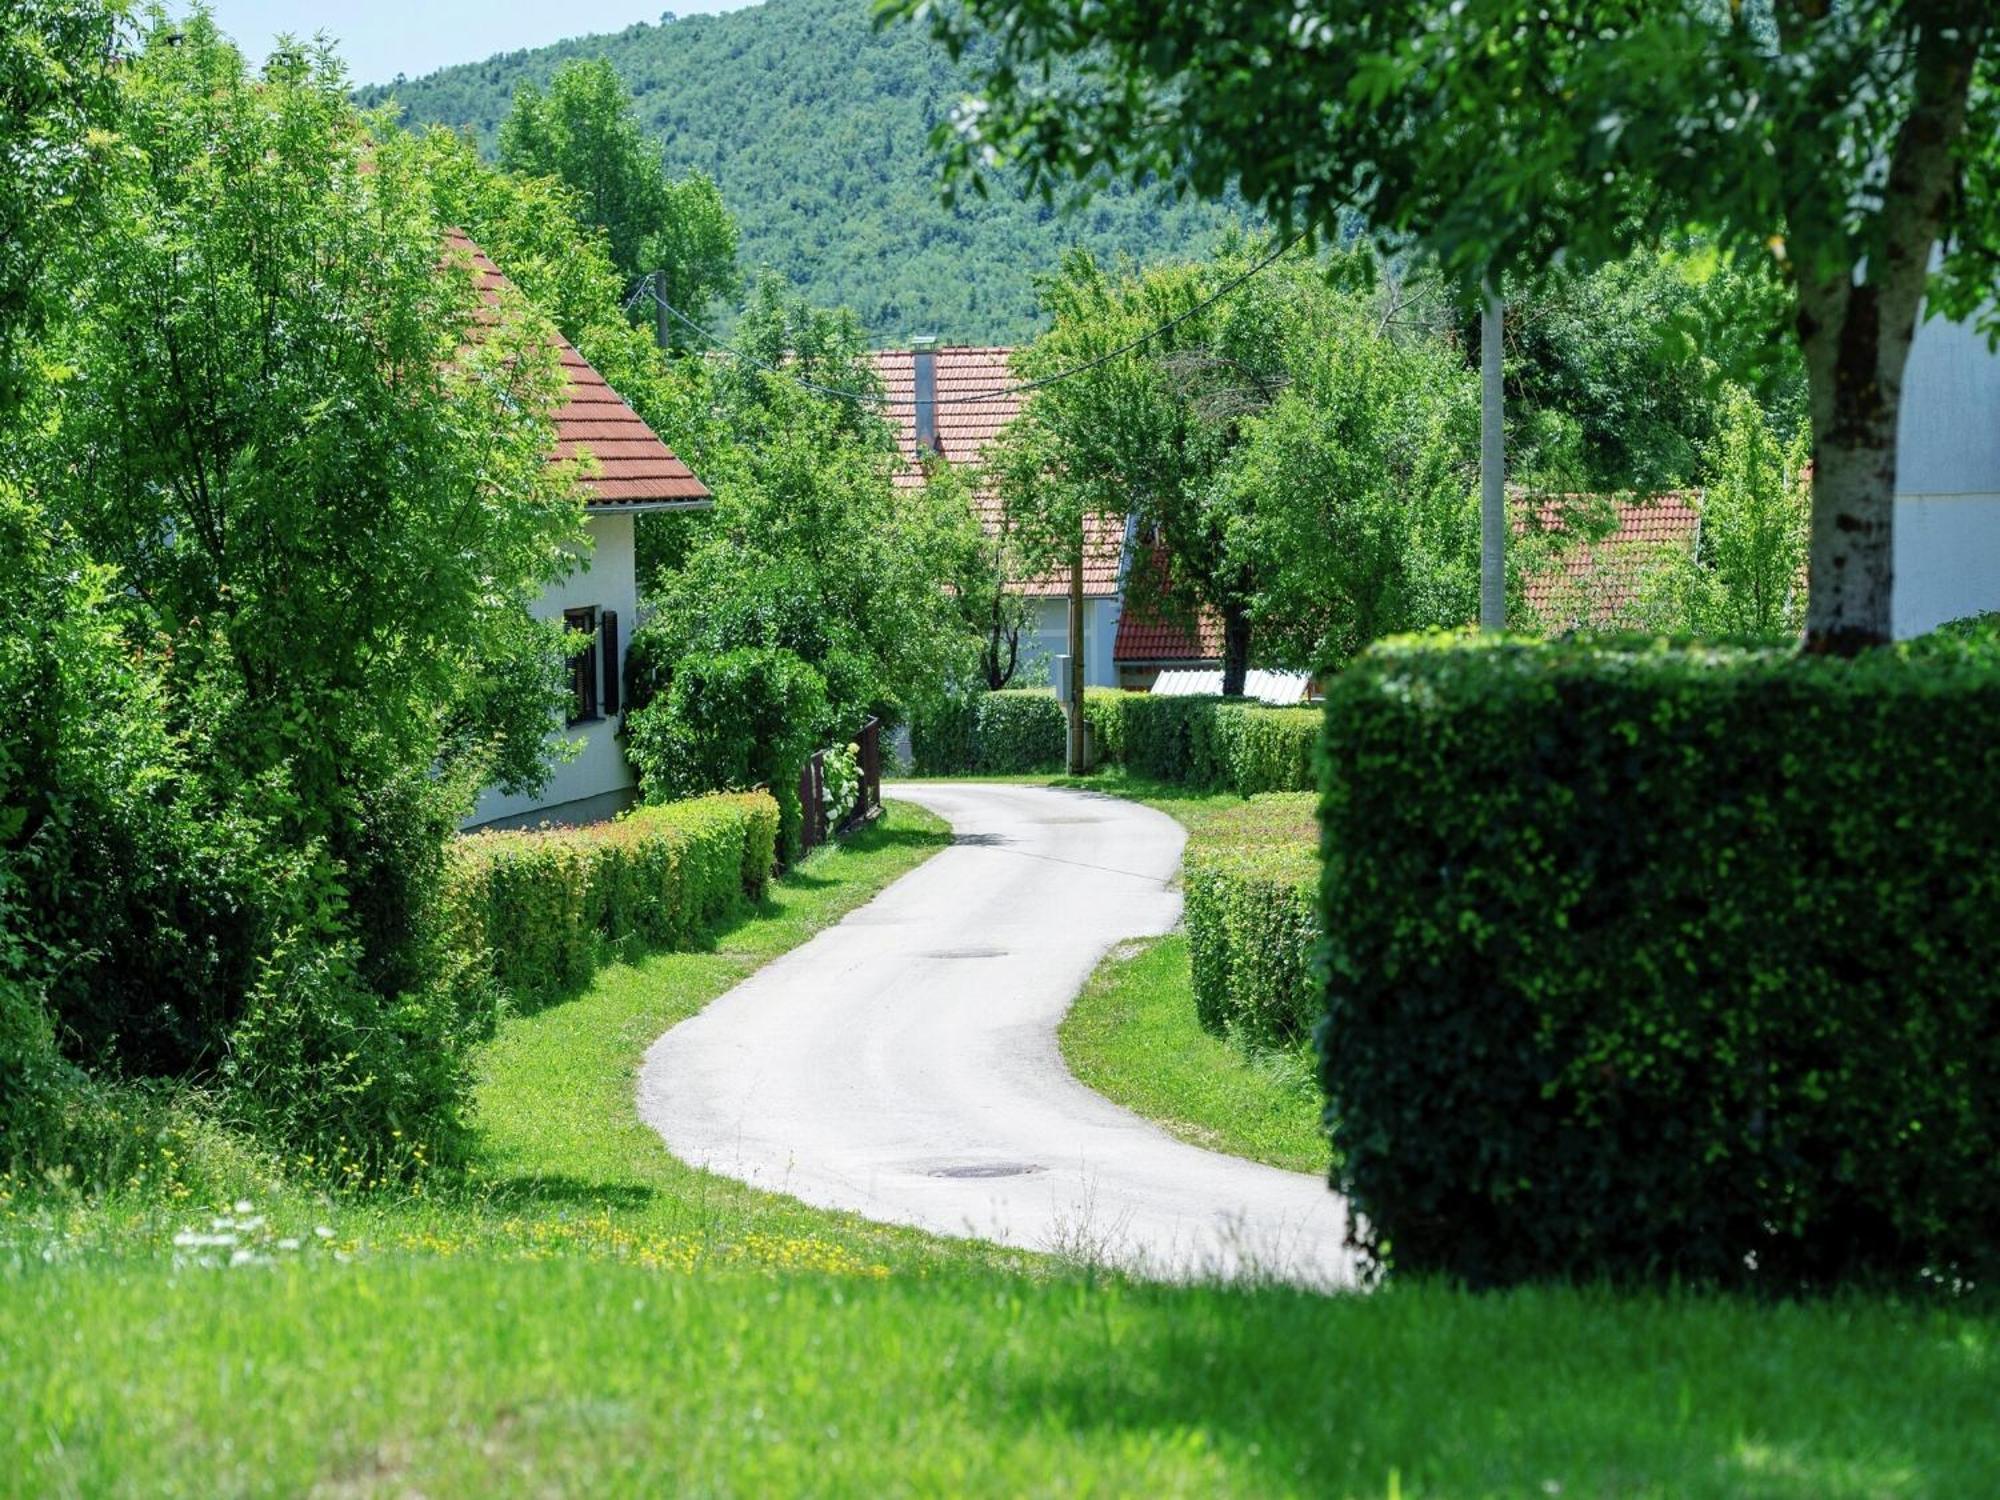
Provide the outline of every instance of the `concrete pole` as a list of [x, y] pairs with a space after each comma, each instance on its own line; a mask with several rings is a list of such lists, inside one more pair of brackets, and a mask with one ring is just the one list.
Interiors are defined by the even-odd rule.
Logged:
[[1480, 625], [1483, 630], [1498, 632], [1506, 629], [1505, 572], [1506, 516], [1504, 486], [1505, 465], [1503, 423], [1502, 354], [1503, 304], [1488, 282], [1485, 287], [1481, 337], [1482, 410], [1481, 437], [1481, 498]]
[[1068, 604], [1069, 684], [1067, 765], [1068, 775], [1077, 776], [1085, 775], [1084, 723], [1083, 702], [1085, 678], [1084, 662], [1085, 644], [1084, 639], [1083, 580], [1084, 538], [1080, 531], [1071, 573]]
[[665, 270], [651, 273], [650, 280], [654, 295], [655, 327], [656, 343], [661, 352], [670, 351], [672, 331], [667, 299], [667, 278]]

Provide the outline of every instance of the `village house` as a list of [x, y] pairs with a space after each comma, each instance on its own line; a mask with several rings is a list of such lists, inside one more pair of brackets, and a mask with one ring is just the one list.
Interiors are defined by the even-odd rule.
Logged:
[[[919, 339], [910, 350], [878, 350], [872, 360], [888, 397], [887, 415], [895, 428], [904, 463], [897, 476], [899, 486], [922, 486], [925, 455], [959, 465], [978, 465], [987, 445], [1022, 411], [1022, 396], [1003, 393], [1016, 383], [1009, 369], [1010, 347], [943, 346]], [[1083, 563], [1085, 685], [1116, 686], [1118, 681], [1112, 650], [1121, 619], [1128, 525], [1125, 516], [1097, 515], [1087, 518]], [[1015, 683], [1046, 684], [1051, 657], [1068, 653], [1068, 573], [1063, 571], [1041, 577], [1010, 580], [1012, 589], [1029, 601], [1029, 616], [1022, 631]], [[1004, 522], [1000, 498], [991, 486], [980, 486], [974, 497], [988, 531], [997, 532]]]
[[[635, 546], [635, 519], [646, 513], [708, 509], [714, 504], [708, 490], [572, 345], [556, 337], [566, 386], [564, 403], [556, 414], [557, 440], [549, 462], [588, 458], [580, 483], [585, 497], [585, 536], [576, 570], [550, 587], [531, 610], [539, 620], [561, 619], [591, 641], [570, 662], [570, 695], [564, 722], [550, 731], [577, 746], [574, 755], [555, 764], [549, 784], [538, 797], [508, 795], [492, 787], [482, 792], [466, 827], [528, 826], [541, 822], [576, 824], [609, 818], [637, 800], [636, 777], [620, 742], [625, 654], [639, 610]], [[452, 235], [451, 251], [469, 257], [489, 302], [509, 283], [492, 261], [463, 235]]]

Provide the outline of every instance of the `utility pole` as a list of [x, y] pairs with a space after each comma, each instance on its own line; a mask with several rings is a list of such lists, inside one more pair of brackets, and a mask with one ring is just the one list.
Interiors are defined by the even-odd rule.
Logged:
[[661, 352], [671, 352], [671, 331], [669, 307], [667, 296], [667, 273], [663, 269], [650, 275], [653, 292], [656, 342]]
[[1480, 625], [1483, 631], [1502, 632], [1506, 627], [1505, 574], [1506, 515], [1504, 487], [1505, 460], [1504, 456], [1502, 366], [1503, 305], [1489, 282], [1483, 283], [1484, 302], [1481, 337], [1482, 412], [1481, 431], [1481, 490]]
[[1068, 742], [1067, 765], [1068, 774], [1078, 777], [1086, 773], [1085, 754], [1084, 684], [1083, 589], [1084, 536], [1081, 525], [1071, 571], [1068, 605]]

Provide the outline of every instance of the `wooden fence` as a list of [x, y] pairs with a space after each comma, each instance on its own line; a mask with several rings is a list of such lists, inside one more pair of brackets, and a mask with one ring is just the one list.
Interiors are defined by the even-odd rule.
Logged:
[[[854, 806], [831, 834], [845, 834], [873, 816], [880, 810], [881, 752], [879, 719], [869, 716], [856, 738], [860, 782]], [[802, 767], [798, 789], [802, 809], [801, 854], [808, 852], [826, 841], [830, 835], [825, 804], [825, 778], [824, 751], [814, 753]]]

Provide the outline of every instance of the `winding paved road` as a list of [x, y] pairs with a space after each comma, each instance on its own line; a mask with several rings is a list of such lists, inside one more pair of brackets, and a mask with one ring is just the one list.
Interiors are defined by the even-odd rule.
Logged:
[[822, 1206], [944, 1233], [1081, 1256], [1162, 1278], [1257, 1276], [1327, 1287], [1353, 1282], [1342, 1203], [1320, 1181], [1186, 1145], [1075, 1081], [1060, 1059], [1055, 1028], [1095, 965], [1117, 940], [1167, 932], [1178, 918], [1181, 897], [1171, 886], [1184, 840], [1178, 823], [1152, 809], [1095, 793], [1003, 785], [899, 783], [893, 795], [926, 806], [952, 824], [956, 842], [849, 915], [668, 1032], [647, 1053], [639, 1084], [640, 1111], [681, 1159]]

